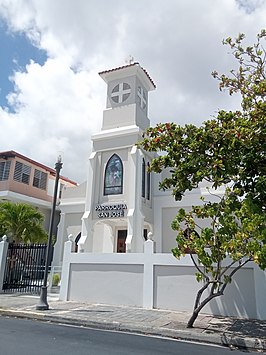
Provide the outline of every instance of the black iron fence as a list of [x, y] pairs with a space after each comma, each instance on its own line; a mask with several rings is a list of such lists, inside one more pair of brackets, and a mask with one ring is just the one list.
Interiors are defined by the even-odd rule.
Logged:
[[18, 244], [10, 243], [8, 249], [6, 264], [3, 287], [3, 292], [14, 292], [35, 293], [39, 294], [43, 281], [45, 264], [45, 260], [46, 252], [47, 245], [36, 245]]

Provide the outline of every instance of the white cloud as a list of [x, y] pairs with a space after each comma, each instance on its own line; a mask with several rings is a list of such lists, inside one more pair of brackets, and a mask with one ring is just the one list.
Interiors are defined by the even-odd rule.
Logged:
[[234, 64], [231, 57], [227, 55], [228, 49], [221, 44], [223, 38], [236, 35], [240, 32], [246, 33], [249, 40], [254, 42], [256, 33], [265, 26], [266, 2], [261, 0], [222, 0], [218, 1], [208, 0], [169, 0], [164, 2], [157, 0], [128, 1], [118, 0], [114, 3], [104, 0], [81, 0], [77, 1], [65, 0], [0, 0], [0, 11], [13, 31], [24, 31], [41, 48], [47, 51], [49, 58], [43, 66], [33, 63], [29, 64], [26, 72], [13, 74], [17, 90], [9, 95], [16, 108], [15, 115], [0, 111], [0, 116], [5, 132], [1, 128], [0, 137], [3, 149], [14, 149], [46, 164], [53, 165], [57, 150], [63, 150], [65, 162], [63, 171], [69, 178], [81, 180], [87, 175], [84, 166], [89, 152], [90, 134], [100, 129], [105, 100], [106, 90], [105, 85], [96, 74], [100, 71], [121, 65], [130, 53], [146, 68], [157, 85], [157, 90], [150, 95], [150, 116], [152, 125], [159, 121], [175, 121], [179, 123], [199, 123], [207, 119], [219, 109], [234, 109], [238, 103], [237, 97], [229, 98], [227, 94], [218, 92], [218, 84], [210, 75], [211, 71], [228, 72]]
[[236, 0], [237, 3], [240, 7], [241, 8], [248, 13], [252, 13], [253, 11], [257, 11], [260, 7], [264, 5], [265, 0]]
[[101, 82], [95, 78], [98, 74], [85, 71], [74, 73], [62, 60], [50, 59], [42, 66], [36, 63], [29, 64], [25, 73], [17, 72], [13, 79], [16, 84], [16, 91], [10, 95], [9, 99], [16, 108], [16, 113], [9, 115], [3, 111], [4, 126], [0, 133], [2, 148], [17, 150], [22, 153], [45, 164], [53, 164], [59, 151], [63, 151], [65, 161], [63, 173], [73, 179], [84, 175], [84, 165], [89, 148], [90, 133], [100, 129], [103, 101], [99, 93], [103, 92], [100, 86]]

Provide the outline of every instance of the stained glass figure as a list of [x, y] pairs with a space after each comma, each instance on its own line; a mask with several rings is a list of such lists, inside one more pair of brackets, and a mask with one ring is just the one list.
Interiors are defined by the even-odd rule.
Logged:
[[123, 165], [121, 160], [119, 156], [115, 154], [111, 156], [111, 157], [106, 165], [104, 183], [104, 195], [108, 195], [121, 194], [123, 193]]

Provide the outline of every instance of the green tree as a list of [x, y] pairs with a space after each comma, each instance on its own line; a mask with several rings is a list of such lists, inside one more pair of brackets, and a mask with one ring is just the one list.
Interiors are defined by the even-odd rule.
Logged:
[[22, 203], [14, 203], [7, 201], [0, 203], [0, 230], [2, 235], [6, 234], [10, 241], [15, 241], [15, 243], [41, 243], [47, 241], [47, 234], [43, 227], [43, 222], [44, 218], [43, 214], [34, 207], [30, 205]]
[[[257, 36], [257, 42], [252, 46], [244, 47], [245, 36], [241, 33], [235, 40], [225, 39], [224, 44], [229, 45], [233, 55], [240, 66], [228, 76], [213, 71], [212, 75], [220, 81], [220, 90], [228, 90], [230, 94], [241, 93], [241, 110], [233, 112], [219, 111], [217, 117], [206, 121], [199, 127], [192, 125], [179, 126], [174, 123], [159, 124], [147, 130], [138, 146], [147, 151], [162, 152], [164, 153], [153, 159], [150, 170], [158, 173], [169, 168], [169, 176], [160, 183], [160, 189], [172, 189], [175, 200], [182, 200], [184, 193], [198, 187], [203, 182], [209, 186], [210, 198], [208, 202], [204, 200], [187, 212], [181, 209], [172, 223], [172, 228], [177, 231], [177, 247], [171, 251], [179, 259], [188, 249], [196, 270], [196, 279], [203, 284], [196, 295], [193, 313], [186, 326], [192, 327], [200, 311], [212, 299], [222, 295], [236, 272], [247, 263], [252, 261], [258, 264], [262, 269], [266, 269], [266, 118], [266, 80], [265, 63], [266, 53], [262, 43], [266, 36], [265, 29]], [[209, 219], [209, 227], [201, 228], [199, 219]], [[218, 193], [221, 186], [225, 187], [225, 191], [222, 195]]]

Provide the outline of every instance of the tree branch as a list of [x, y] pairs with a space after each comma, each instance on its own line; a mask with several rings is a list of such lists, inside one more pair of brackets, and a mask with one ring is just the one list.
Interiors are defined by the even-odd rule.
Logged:
[[200, 274], [202, 274], [205, 279], [209, 280], [209, 278], [199, 267], [194, 259], [193, 255], [190, 251], [190, 256], [194, 265]]
[[[253, 259], [250, 258], [248, 259], [244, 262], [245, 263], [239, 264], [235, 269], [234, 267], [233, 271], [228, 275], [231, 279], [233, 275], [241, 268], [250, 261]], [[221, 289], [222, 295], [228, 283], [224, 283]]]

